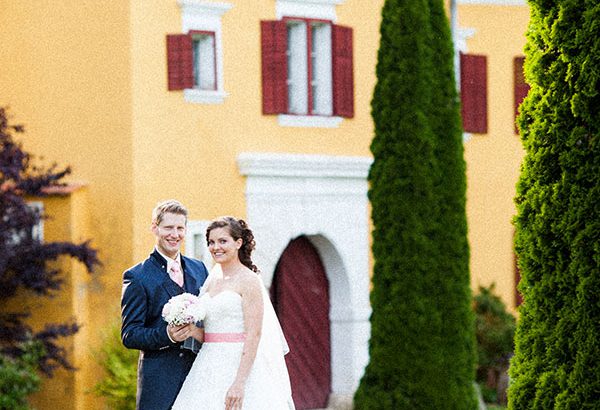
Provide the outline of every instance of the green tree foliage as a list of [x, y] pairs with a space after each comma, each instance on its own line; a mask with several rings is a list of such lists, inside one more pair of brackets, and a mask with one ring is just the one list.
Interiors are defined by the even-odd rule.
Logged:
[[505, 378], [509, 360], [514, 351], [514, 336], [516, 324], [515, 317], [507, 311], [504, 303], [494, 292], [495, 285], [488, 287], [480, 287], [479, 292], [474, 298], [474, 309], [476, 317], [476, 333], [478, 358], [477, 375], [477, 380], [482, 386], [483, 395], [487, 402], [505, 401], [505, 385], [498, 382]]
[[498, 296], [493, 293], [494, 286], [487, 287], [479, 287], [479, 292], [474, 298], [474, 306], [476, 317], [476, 331], [478, 358], [478, 367], [484, 370], [491, 368], [501, 368], [505, 366], [513, 352], [513, 343], [516, 321], [514, 317], [506, 310], [506, 306]]
[[94, 393], [99, 396], [105, 397], [107, 404], [114, 410], [134, 410], [136, 401], [137, 362], [139, 353], [138, 351], [125, 348], [122, 343], [120, 336], [120, 325], [113, 325], [104, 337], [103, 344], [99, 353], [95, 357], [105, 372], [104, 376], [94, 387]]
[[0, 410], [26, 410], [30, 408], [27, 402], [27, 397], [31, 394], [39, 390], [41, 383], [41, 377], [38, 375], [39, 363], [46, 353], [42, 342], [32, 340], [18, 344], [23, 354], [16, 358], [0, 353]]
[[531, 17], [527, 37], [525, 71], [531, 89], [522, 106], [518, 121], [526, 153], [517, 189], [516, 248], [522, 277], [520, 289], [524, 299], [516, 332], [515, 353], [510, 370], [509, 409], [597, 409], [600, 396], [600, 70], [600, 5], [597, 1], [577, 0], [548, 1], [530, 0]]
[[369, 176], [370, 185], [369, 198], [372, 204], [374, 269], [371, 299], [373, 310], [371, 321], [370, 361], [355, 397], [355, 409], [474, 409], [477, 405], [473, 385], [475, 369], [475, 339], [468, 266], [469, 252], [466, 234], [465, 196], [466, 184], [459, 110], [454, 80], [451, 38], [442, 0], [387, 0], [382, 11], [381, 37], [377, 67], [377, 81], [372, 102], [375, 135], [371, 145], [374, 161]]

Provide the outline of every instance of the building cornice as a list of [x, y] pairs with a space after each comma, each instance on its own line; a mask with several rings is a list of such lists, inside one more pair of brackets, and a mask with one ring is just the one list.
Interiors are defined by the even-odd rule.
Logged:
[[239, 155], [237, 160], [240, 173], [246, 176], [267, 176], [290, 177], [316, 177], [359, 178], [363, 179], [367, 177], [373, 158], [365, 157], [338, 156], [299, 154], [255, 153], [247, 152]]

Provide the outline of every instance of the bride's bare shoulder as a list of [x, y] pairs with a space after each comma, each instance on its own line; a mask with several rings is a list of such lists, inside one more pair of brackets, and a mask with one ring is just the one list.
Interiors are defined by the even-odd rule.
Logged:
[[262, 280], [259, 274], [250, 270], [251, 269], [246, 269], [242, 272], [240, 272], [240, 283], [244, 289], [249, 290], [253, 290], [260, 289], [260, 286], [262, 286]]

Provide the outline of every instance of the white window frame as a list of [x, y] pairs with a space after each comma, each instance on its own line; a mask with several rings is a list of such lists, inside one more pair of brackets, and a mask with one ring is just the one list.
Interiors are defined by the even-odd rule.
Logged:
[[181, 10], [182, 20], [182, 33], [197, 32], [214, 32], [214, 50], [216, 86], [213, 90], [200, 89], [196, 87], [184, 90], [184, 97], [186, 101], [192, 103], [215, 104], [222, 104], [227, 94], [224, 90], [223, 65], [222, 36], [222, 24], [221, 20], [224, 13], [233, 7], [231, 3], [220, 2], [216, 3], [194, 0], [178, 0], [178, 4]]
[[199, 90], [210, 91], [217, 90], [217, 75], [216, 62], [215, 39], [215, 33], [207, 31], [192, 31], [190, 34], [192, 38], [193, 70], [194, 84], [194, 88]]
[[44, 222], [43, 217], [44, 209], [44, 205], [42, 201], [33, 201], [26, 203], [30, 208], [34, 209], [42, 216], [36, 225], [32, 227], [32, 235], [33, 239], [37, 240], [40, 242], [44, 242]]
[[[287, 18], [291, 19], [298, 18], [311, 20], [328, 21], [332, 24], [337, 23], [336, 6], [343, 4], [346, 0], [277, 0], [276, 5], [276, 18], [280, 20]], [[333, 95], [331, 95], [331, 111], [328, 115], [316, 112], [312, 115], [307, 115], [299, 113], [293, 113], [290, 108], [290, 113], [278, 115], [278, 123], [280, 126], [293, 127], [338, 128], [344, 119], [338, 116], [333, 116]], [[331, 79], [331, 93], [333, 83]], [[306, 98], [308, 98], [308, 92], [306, 92]], [[331, 57], [331, 51], [329, 53]]]
[[209, 271], [214, 264], [212, 257], [210, 254], [206, 241], [206, 230], [212, 221], [207, 220], [190, 220], [187, 222], [184, 251], [185, 256], [197, 259], [203, 261]]
[[[44, 242], [44, 223], [43, 217], [39, 219], [37, 224], [31, 227], [31, 231], [32, 239], [40, 242]], [[17, 245], [22, 242], [26, 230], [15, 231], [17, 230], [12, 230], [12, 238], [10, 239], [11, 245]], [[39, 215], [43, 216], [44, 206], [43, 202], [39, 201], [28, 201], [26, 204], [29, 208], [39, 213]], [[9, 216], [4, 214], [4, 221], [8, 220]]]

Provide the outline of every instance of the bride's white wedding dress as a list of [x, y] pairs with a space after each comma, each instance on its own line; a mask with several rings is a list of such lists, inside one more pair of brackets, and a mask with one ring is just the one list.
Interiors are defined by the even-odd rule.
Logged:
[[[190, 410], [194, 409], [211, 410], [222, 410], [227, 392], [234, 380], [239, 366], [243, 347], [243, 341], [237, 341], [235, 336], [244, 332], [244, 326], [241, 295], [233, 291], [226, 290], [211, 297], [207, 291], [201, 296], [206, 304], [205, 334], [225, 335], [226, 342], [204, 342], [173, 406], [173, 410]], [[245, 386], [245, 394], [243, 400], [243, 409], [252, 410], [286, 410], [294, 408], [289, 387], [289, 378], [283, 357], [284, 352], [280, 351], [279, 355], [273, 355], [273, 349], [282, 349], [281, 340], [266, 340], [275, 338], [274, 330], [266, 330], [263, 322], [263, 330], [257, 354]], [[265, 319], [267, 316], [267, 308], [271, 308], [270, 301], [265, 303]], [[266, 292], [262, 292], [264, 301]]]

